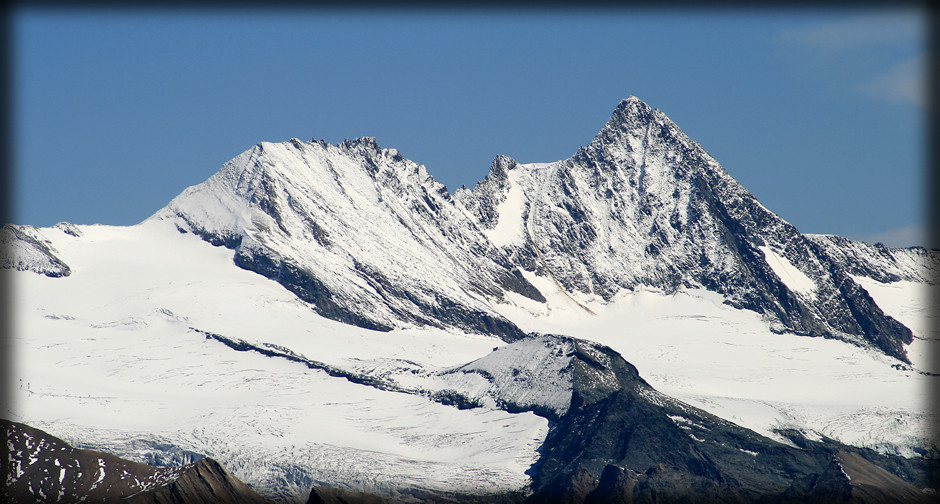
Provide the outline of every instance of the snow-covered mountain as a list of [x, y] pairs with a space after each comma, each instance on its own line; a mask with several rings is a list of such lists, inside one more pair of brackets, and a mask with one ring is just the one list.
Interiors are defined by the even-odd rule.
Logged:
[[[320, 141], [259, 144], [232, 160], [206, 182], [188, 189], [153, 218], [174, 220], [181, 230], [194, 232], [212, 243], [234, 248], [237, 265], [276, 280], [330, 318], [382, 331], [409, 324], [459, 328], [518, 338], [523, 334], [494, 307], [512, 293], [545, 303], [545, 297], [527, 278], [527, 274], [549, 279], [577, 303], [608, 301], [620, 291], [652, 286], [670, 294], [680, 288], [703, 288], [721, 293], [730, 305], [759, 312], [775, 322], [776, 330], [816, 336], [828, 336], [875, 346], [887, 354], [906, 361], [903, 346], [912, 342], [911, 330], [884, 314], [853, 280], [839, 254], [805, 236], [764, 207], [662, 113], [633, 97], [623, 100], [595, 139], [571, 158], [553, 163], [521, 165], [506, 157], [497, 157], [488, 176], [472, 190], [460, 189], [453, 197], [417, 164], [367, 138], [332, 146]], [[881, 256], [881, 269], [897, 268], [893, 256]]]
[[[760, 312], [776, 322], [779, 330], [866, 342], [903, 361], [903, 346], [912, 342], [910, 330], [884, 314], [850, 277], [846, 267], [792, 226], [765, 208], [696, 143], [687, 137], [666, 115], [633, 97], [623, 100], [595, 139], [567, 160], [545, 164], [519, 164], [505, 157], [497, 158], [488, 176], [472, 191], [459, 191], [455, 197], [471, 210], [494, 241], [520, 268], [553, 279], [579, 302], [597, 298], [607, 301], [623, 290], [651, 287], [670, 293], [680, 288], [702, 287], [722, 294], [730, 305]], [[876, 268], [894, 268], [894, 258], [886, 254]]]
[[152, 218], [173, 220], [181, 230], [194, 232], [214, 244], [222, 244], [235, 249], [235, 264], [278, 281], [302, 299], [314, 304], [321, 315], [371, 329], [385, 330], [412, 324], [455, 327], [503, 335], [511, 339], [523, 336], [518, 329], [487, 307], [490, 302], [501, 300], [505, 290], [540, 299], [539, 294], [489, 241], [469, 216], [454, 203], [446, 188], [428, 175], [424, 167], [403, 158], [395, 149], [381, 149], [372, 138], [364, 138], [334, 146], [321, 141], [302, 142], [295, 140], [279, 144], [261, 143], [232, 160], [206, 182], [188, 189]]
[[319, 485], [412, 501], [548, 501], [562, 493], [581, 503], [592, 492], [627, 491], [639, 499], [675, 486], [716, 499], [755, 499], [763, 493], [796, 498], [813, 493], [839, 453], [863, 473], [873, 464], [891, 472], [893, 488], [930, 486], [923, 469], [938, 453], [929, 433], [938, 424], [926, 398], [938, 370], [928, 358], [939, 337], [931, 332], [937, 251], [876, 247], [835, 236], [803, 234], [765, 208], [663, 114], [633, 97], [623, 100], [593, 142], [565, 161], [521, 164], [500, 155], [478, 186], [451, 194], [419, 165], [367, 138], [330, 145], [320, 141], [257, 144], [137, 226], [4, 226], [2, 264], [17, 297], [12, 325], [14, 400], [4, 416], [45, 430], [77, 446], [105, 451], [139, 462], [176, 466], [207, 455], [268, 498], [303, 503]]

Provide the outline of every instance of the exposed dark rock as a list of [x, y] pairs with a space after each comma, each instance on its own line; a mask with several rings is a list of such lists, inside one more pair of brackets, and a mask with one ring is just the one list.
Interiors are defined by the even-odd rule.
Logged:
[[[865, 495], [899, 495], [906, 499], [925, 495], [903, 477], [922, 485], [929, 485], [930, 459], [916, 460], [878, 454], [870, 450], [848, 447], [832, 440], [811, 441], [794, 432], [781, 433], [799, 447], [788, 446], [654, 391], [639, 375], [636, 369], [611, 349], [593, 343], [579, 342], [572, 357], [574, 389], [569, 410], [552, 425], [541, 450], [541, 457], [531, 471], [534, 493], [529, 502], [702, 503], [740, 502], [769, 503], [785, 498], [797, 499], [829, 491], [815, 483], [836, 456], [865, 476]], [[863, 491], [855, 487], [853, 497], [860, 500]], [[610, 377], [615, 377], [616, 385], [612, 387]]]
[[604, 469], [601, 474], [597, 487], [587, 495], [584, 501], [585, 504], [604, 504], [613, 503], [632, 504], [634, 501], [633, 497], [635, 488], [638, 480], [638, 476], [634, 471], [612, 464], [608, 464]]
[[399, 489], [394, 495], [385, 496], [364, 492], [358, 492], [326, 486], [319, 485], [312, 488], [306, 504], [472, 504], [522, 504], [523, 497], [520, 493], [512, 492], [493, 494], [465, 494], [450, 492], [443, 492], [415, 489]]
[[176, 480], [147, 492], [124, 499], [129, 504], [215, 504], [270, 504], [247, 485], [240, 481], [214, 460], [206, 458], [189, 467]]
[[931, 497], [908, 482], [875, 465], [856, 453], [840, 450], [832, 458], [828, 466], [821, 473], [809, 475], [794, 482], [779, 499], [780, 504], [810, 503], [815, 504], [842, 503], [863, 504], [909, 504], [934, 502]]
[[263, 498], [213, 460], [206, 458], [192, 464], [174, 467], [154, 467], [122, 459], [106, 453], [74, 448], [62, 440], [38, 429], [6, 420], [0, 420], [5, 432], [5, 441], [2, 456], [4, 486], [0, 498], [1, 502], [15, 504], [34, 504], [38, 502], [83, 503], [109, 504], [114, 502], [166, 504], [269, 504]]
[[387, 504], [388, 502], [385, 498], [372, 494], [347, 491], [342, 489], [325, 486], [316, 486], [312, 489], [306, 504]]
[[529, 501], [547, 504], [582, 504], [587, 497], [598, 485], [597, 479], [581, 467], [571, 472], [557, 474], [554, 478], [539, 487]]

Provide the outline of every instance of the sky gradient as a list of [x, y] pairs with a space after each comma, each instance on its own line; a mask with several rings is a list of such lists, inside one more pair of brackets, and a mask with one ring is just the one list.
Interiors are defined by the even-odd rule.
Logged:
[[60, 221], [130, 225], [150, 216], [186, 187], [204, 181], [228, 160], [261, 141], [324, 139], [331, 143], [367, 135], [422, 165], [450, 190], [482, 180], [496, 154], [508, 155], [521, 162], [544, 162], [567, 158], [592, 139], [621, 99], [633, 94], [662, 111], [770, 209], [806, 233], [830, 233], [897, 246], [924, 244], [926, 192], [925, 73], [926, 16], [919, 10], [698, 10], [694, 9], [522, 10], [208, 10], [18, 10], [13, 13], [13, 221], [46, 227]]

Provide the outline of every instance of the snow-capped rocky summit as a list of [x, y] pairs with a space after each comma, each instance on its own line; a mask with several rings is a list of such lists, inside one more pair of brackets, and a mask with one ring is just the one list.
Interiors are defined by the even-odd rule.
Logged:
[[[581, 303], [599, 299], [606, 302], [623, 289], [654, 287], [671, 293], [682, 287], [702, 287], [721, 293], [732, 306], [754, 310], [774, 321], [778, 330], [866, 342], [897, 358], [905, 359], [903, 345], [911, 342], [911, 331], [889, 317], [861, 292], [846, 266], [826, 248], [802, 235], [797, 229], [765, 208], [724, 170], [701, 146], [690, 139], [662, 112], [652, 109], [634, 96], [622, 101], [593, 141], [570, 158], [553, 163], [519, 164], [505, 156], [496, 159], [489, 175], [471, 191], [458, 192], [457, 198], [474, 214], [496, 244], [518, 267], [550, 278]], [[889, 257], [878, 268], [895, 268]]]
[[651, 287], [674, 293], [679, 287], [708, 289], [722, 294], [730, 305], [762, 313], [779, 330], [873, 345], [889, 355], [906, 360], [903, 346], [912, 342], [911, 331], [881, 311], [855, 282], [840, 255], [801, 234], [797, 229], [765, 208], [664, 114], [632, 96], [622, 101], [592, 142], [568, 159], [551, 163], [520, 164], [507, 157], [497, 156], [487, 177], [472, 190], [460, 189], [453, 197], [419, 165], [365, 137], [333, 146], [322, 141], [261, 143], [232, 160], [205, 183], [188, 189], [152, 218], [174, 220], [181, 231], [193, 232], [213, 243], [235, 249], [235, 264], [278, 281], [329, 318], [381, 331], [412, 324], [469, 329], [516, 339], [525, 333], [501, 314], [498, 304], [513, 304], [505, 295], [511, 292], [544, 304], [547, 298], [529, 279], [541, 277], [578, 304], [605, 303], [620, 291]]
[[504, 290], [538, 298], [538, 293], [486, 238], [440, 183], [435, 182], [424, 167], [403, 158], [395, 149], [381, 149], [373, 138], [361, 138], [333, 146], [322, 141], [261, 143], [232, 160], [206, 182], [188, 189], [152, 218], [176, 220], [181, 231], [194, 232], [210, 242], [235, 248], [235, 264], [276, 280], [306, 301], [313, 303], [323, 316], [369, 328], [386, 330], [406, 324], [454, 326], [516, 338], [523, 334], [512, 324], [488, 308], [490, 302], [502, 299]]

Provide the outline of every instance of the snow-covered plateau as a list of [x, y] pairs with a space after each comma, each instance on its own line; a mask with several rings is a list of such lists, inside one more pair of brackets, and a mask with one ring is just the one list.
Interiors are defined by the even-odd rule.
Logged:
[[[314, 484], [394, 496], [413, 490], [477, 494], [525, 491], [554, 422], [585, 404], [584, 386], [616, 391], [631, 363], [645, 382], [633, 390], [653, 403], [674, 405], [668, 418], [697, 442], [704, 442], [693, 421], [676, 413], [693, 406], [792, 448], [786, 431], [909, 458], [937, 452], [930, 432], [939, 426], [928, 400], [938, 378], [935, 287], [936, 255], [922, 249], [890, 249], [823, 235], [804, 235], [762, 206], [661, 113], [632, 98], [624, 101], [593, 143], [566, 161], [524, 164], [499, 156], [484, 182], [451, 195], [418, 165], [368, 139], [327, 146], [323, 141], [263, 143], [232, 160], [206, 182], [188, 189], [148, 220], [130, 227], [61, 224], [47, 228], [5, 226], [3, 270], [13, 289], [11, 400], [3, 417], [44, 430], [76, 447], [97, 449], [139, 462], [176, 465], [210, 456], [269, 499], [304, 503]], [[630, 363], [616, 364], [603, 345]], [[757, 450], [738, 447], [738, 452], [758, 458]]]

